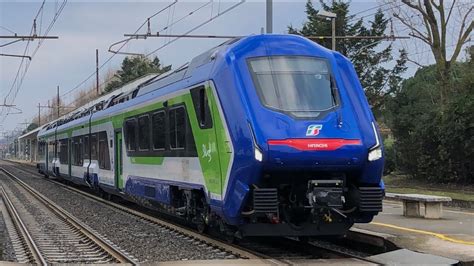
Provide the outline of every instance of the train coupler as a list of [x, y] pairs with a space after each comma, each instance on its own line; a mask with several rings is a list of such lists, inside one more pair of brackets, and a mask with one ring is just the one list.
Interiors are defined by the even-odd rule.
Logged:
[[343, 180], [310, 180], [308, 183], [307, 197], [310, 205], [313, 209], [326, 208], [335, 209], [339, 209], [343, 207]]

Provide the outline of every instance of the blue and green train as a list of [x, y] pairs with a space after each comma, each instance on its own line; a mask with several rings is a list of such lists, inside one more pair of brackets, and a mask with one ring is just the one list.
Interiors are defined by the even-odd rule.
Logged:
[[103, 194], [114, 195], [176, 216], [195, 224], [200, 231], [213, 226], [230, 236], [310, 236], [343, 234], [355, 223], [367, 223], [381, 210], [384, 187], [381, 179], [383, 168], [382, 144], [376, 124], [352, 64], [342, 55], [324, 48], [305, 38], [293, 35], [256, 35], [231, 40], [196, 57], [188, 64], [174, 71], [149, 79], [128, 91], [109, 96], [77, 112], [45, 125], [38, 135], [40, 160], [38, 166], [42, 173], [92, 188]]

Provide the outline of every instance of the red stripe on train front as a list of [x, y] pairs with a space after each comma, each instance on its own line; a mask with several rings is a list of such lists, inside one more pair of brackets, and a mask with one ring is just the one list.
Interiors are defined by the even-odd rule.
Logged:
[[286, 139], [284, 140], [268, 140], [268, 144], [271, 146], [279, 145], [280, 146], [288, 146], [294, 148], [298, 150], [307, 151], [331, 151], [336, 150], [344, 146], [349, 145], [361, 145], [361, 141], [357, 139]]

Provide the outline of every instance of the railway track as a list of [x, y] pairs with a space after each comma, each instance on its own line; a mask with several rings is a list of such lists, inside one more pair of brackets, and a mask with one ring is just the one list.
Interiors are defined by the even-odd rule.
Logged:
[[[255, 253], [224, 242], [217, 239], [202, 235], [197, 232], [152, 216], [122, 205], [104, 199], [92, 194], [76, 188], [72, 187], [51, 179], [44, 179], [64, 188], [74, 193], [79, 194], [100, 203], [113, 208], [126, 214], [132, 216], [161, 229], [168, 230], [174, 233], [177, 238], [180, 238], [211, 247], [227, 253], [229, 258], [256, 259], [261, 259], [262, 257]], [[29, 170], [15, 168], [16, 170], [30, 174], [39, 175], [39, 174]]]
[[[70, 191], [84, 196], [124, 212], [128, 215], [135, 216], [142, 220], [162, 228], [176, 232], [177, 237], [189, 238], [217, 248], [234, 255], [236, 258], [255, 259], [269, 259], [279, 263], [289, 264], [291, 261], [300, 260], [325, 259], [340, 260], [341, 263], [350, 261], [362, 263], [375, 264], [378, 263], [366, 258], [362, 255], [351, 252], [344, 249], [331, 247], [330, 245], [321, 245], [321, 243], [316, 241], [310, 241], [306, 243], [289, 238], [257, 238], [241, 241], [236, 244], [229, 244], [210, 236], [200, 234], [196, 231], [184, 227], [158, 218], [117, 203], [109, 201], [81, 189], [66, 185], [58, 181], [50, 179], [44, 179]], [[23, 168], [14, 167], [18, 171], [38, 176], [41, 175], [29, 169], [27, 170], [25, 165], [13, 162]]]
[[13, 174], [0, 167], [2, 177], [2, 186], [0, 190], [7, 210], [26, 251], [27, 257], [27, 262], [42, 265], [46, 265], [54, 263], [121, 263], [136, 264], [135, 259], [122, 251], [112, 243], [84, 224], [50, 200], [45, 197]]

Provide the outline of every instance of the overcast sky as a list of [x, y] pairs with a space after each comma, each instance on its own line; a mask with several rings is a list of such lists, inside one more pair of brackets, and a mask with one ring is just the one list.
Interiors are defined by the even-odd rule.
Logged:
[[[10, 114], [2, 124], [0, 119], [0, 130], [9, 130], [25, 126], [18, 123], [29, 122], [38, 112], [37, 103], [45, 104], [55, 95], [57, 84], [61, 89], [61, 94], [72, 89], [93, 72], [95, 68], [95, 49], [98, 48], [101, 63], [113, 54], [106, 51], [111, 44], [123, 39], [123, 33], [133, 33], [146, 18], [170, 4], [170, 1], [135, 1], [131, 3], [127, 1], [74, 1], [70, 0], [48, 35], [59, 36], [59, 40], [45, 40], [33, 59], [14, 103], [22, 110], [22, 114]], [[265, 26], [265, 0], [259, 1], [248, 1], [216, 19], [194, 32], [195, 34], [242, 35], [257, 33]], [[8, 30], [24, 35], [29, 34], [33, 19], [38, 11], [42, 1], [0, 1], [0, 35], [7, 35], [11, 34]], [[162, 62], [178, 67], [200, 53], [222, 42], [224, 40], [194, 39], [181, 39], [156, 53]], [[306, 19], [305, 8], [306, 0], [292, 1], [274, 1], [274, 33], [286, 33], [288, 24], [299, 28]], [[167, 32], [175, 34], [182, 33], [222, 12], [236, 2], [214, 0], [213, 4], [209, 4], [175, 25]], [[151, 31], [155, 32], [192, 11], [204, 5], [205, 1], [180, 1], [151, 20]], [[1, 75], [0, 80], [0, 93], [2, 101], [12, 86], [21, 59], [0, 56]], [[122, 51], [144, 53], [149, 53], [170, 39], [151, 38], [147, 40], [136, 40], [129, 43]], [[44, 31], [62, 1], [50, 1], [45, 5], [42, 21], [38, 21], [38, 30]], [[357, 13], [379, 5], [377, 1], [360, 1], [352, 0], [351, 13]], [[19, 42], [0, 49], [0, 53], [23, 54], [26, 42]], [[118, 68], [124, 56], [117, 54], [101, 71], [101, 75]], [[77, 90], [84, 88], [94, 83], [93, 77]], [[412, 75], [417, 68], [411, 64], [407, 75]], [[73, 92], [64, 97], [65, 102], [71, 101]], [[31, 44], [30, 55], [36, 46], [38, 40]], [[369, 15], [376, 10], [372, 10], [357, 16]], [[430, 54], [426, 53], [423, 57], [429, 61]], [[1, 40], [1, 45], [12, 40]], [[399, 43], [395, 45], [401, 47], [408, 44]], [[315, 5], [319, 8], [319, 1], [315, 1]]]

